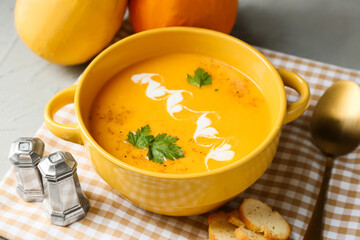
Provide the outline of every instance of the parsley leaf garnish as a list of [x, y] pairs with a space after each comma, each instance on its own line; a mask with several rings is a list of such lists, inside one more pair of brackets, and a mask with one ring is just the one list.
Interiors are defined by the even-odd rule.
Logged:
[[155, 162], [162, 164], [163, 164], [164, 157], [165, 158], [172, 160], [179, 158], [183, 158], [184, 156], [183, 152], [180, 147], [174, 144], [178, 139], [178, 138], [170, 136], [167, 136], [164, 132], [163, 134], [159, 134], [155, 137], [154, 141], [151, 142], [149, 147], [149, 151], [147, 155], [149, 159]]
[[131, 132], [128, 133], [128, 139], [127, 139], [131, 144], [137, 148], [143, 149], [141, 148], [146, 148], [154, 138], [152, 135], [147, 136], [150, 132], [150, 128], [149, 125], [147, 125], [137, 130], [135, 134]]
[[127, 141], [137, 148], [144, 148], [148, 147], [149, 149], [147, 155], [149, 159], [157, 163], [162, 164], [165, 158], [172, 160], [179, 158], [183, 158], [184, 154], [180, 147], [174, 143], [179, 139], [173, 136], [169, 136], [165, 133], [159, 134], [155, 137], [155, 139], [153, 135], [147, 135], [150, 133], [150, 129], [149, 125], [145, 125], [147, 126], [141, 128], [137, 130], [135, 134], [131, 132], [128, 133], [128, 137]]
[[212, 82], [212, 76], [210, 75], [201, 68], [198, 68], [195, 72], [194, 76], [187, 75], [187, 80], [190, 84], [195, 85], [199, 87], [203, 86], [204, 85], [210, 85]]

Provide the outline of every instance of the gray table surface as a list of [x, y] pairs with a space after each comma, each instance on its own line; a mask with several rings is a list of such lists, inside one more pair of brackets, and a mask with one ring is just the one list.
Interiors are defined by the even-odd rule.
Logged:
[[[354, 0], [240, 0], [237, 21], [232, 34], [237, 37], [251, 44], [299, 56], [354, 69], [360, 69], [360, 1]], [[17, 35], [14, 25], [13, 15], [15, 0], [0, 0], [0, 7], [0, 142], [0, 179], [8, 171], [10, 164], [7, 159], [10, 143], [21, 136], [32, 136], [43, 122], [43, 113], [45, 105], [54, 94], [73, 83], [86, 66], [86, 64], [75, 66], [62, 66], [49, 63], [39, 57], [29, 50]]]

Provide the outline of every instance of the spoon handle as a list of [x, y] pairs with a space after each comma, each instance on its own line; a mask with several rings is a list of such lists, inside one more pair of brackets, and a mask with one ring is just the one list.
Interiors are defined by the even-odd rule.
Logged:
[[323, 218], [324, 206], [326, 201], [326, 197], [329, 183], [329, 180], [331, 176], [331, 171], [333, 166], [334, 158], [327, 157], [325, 170], [319, 194], [313, 213], [309, 224], [304, 237], [303, 240], [320, 240], [322, 239], [322, 235], [323, 223], [322, 225]]

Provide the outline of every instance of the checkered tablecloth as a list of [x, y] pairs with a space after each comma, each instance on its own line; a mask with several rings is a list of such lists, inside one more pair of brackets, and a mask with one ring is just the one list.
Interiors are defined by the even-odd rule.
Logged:
[[[44, 124], [37, 132], [36, 136], [42, 139], [46, 145], [45, 154], [61, 150], [71, 152], [78, 163], [78, 173], [82, 188], [89, 199], [91, 205], [91, 209], [85, 218], [67, 227], [59, 227], [51, 225], [43, 210], [41, 203], [29, 203], [24, 201], [17, 196], [15, 188], [16, 184], [13, 169], [10, 169], [0, 184], [0, 236], [10, 239], [150, 239], [203, 239], [208, 237], [208, 231], [207, 214], [187, 217], [171, 217], [155, 214], [144, 210], [134, 205], [125, 199], [101, 179], [95, 172], [85, 154], [83, 146], [64, 141], [51, 134]], [[310, 133], [310, 121], [313, 109], [319, 98], [327, 88], [337, 81], [346, 80], [352, 80], [360, 84], [360, 72], [259, 48], [262, 53], [272, 62], [275, 67], [289, 70], [299, 74], [308, 82], [311, 89], [312, 99], [309, 109], [298, 119], [284, 126], [276, 155], [269, 168], [261, 178], [243, 193], [222, 208], [229, 210], [237, 208], [243, 198], [252, 197], [257, 198], [267, 203], [282, 214], [292, 227], [291, 239], [302, 239], [311, 216], [316, 200], [325, 166], [325, 158], [312, 143]], [[324, 239], [360, 239], [360, 147], [354, 153], [338, 158], [335, 162], [329, 188], [324, 234]], [[65, 122], [74, 122], [75, 118], [72, 108], [69, 106], [60, 110], [57, 115], [58, 121]], [[293, 91], [288, 90], [289, 99], [294, 100], [296, 95]], [[124, 32], [121, 36], [127, 36]]]

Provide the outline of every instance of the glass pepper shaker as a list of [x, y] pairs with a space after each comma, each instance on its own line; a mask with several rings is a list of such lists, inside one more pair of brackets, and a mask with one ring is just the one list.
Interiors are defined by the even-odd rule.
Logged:
[[44, 149], [44, 143], [38, 138], [27, 137], [23, 137], [14, 141], [11, 145], [9, 155], [9, 161], [13, 164], [17, 183], [16, 189], [19, 196], [26, 201], [43, 201], [44, 193], [41, 175], [37, 167], [43, 155]]
[[43, 206], [49, 217], [52, 224], [63, 226], [68, 225], [85, 217], [90, 208], [90, 205], [88, 199], [82, 191], [77, 173], [77, 163], [71, 154], [67, 152], [60, 151], [51, 154], [43, 158], [38, 167], [42, 175], [43, 179], [45, 198], [43, 202]]

